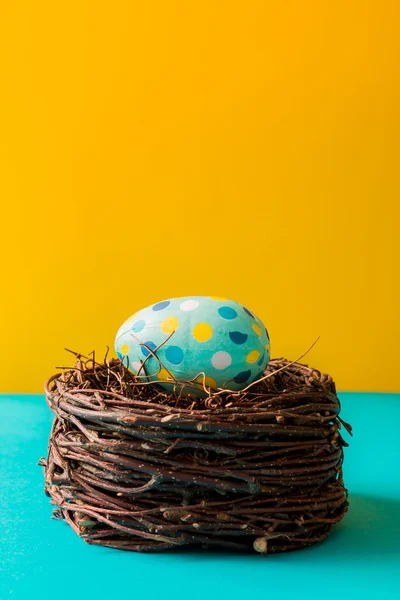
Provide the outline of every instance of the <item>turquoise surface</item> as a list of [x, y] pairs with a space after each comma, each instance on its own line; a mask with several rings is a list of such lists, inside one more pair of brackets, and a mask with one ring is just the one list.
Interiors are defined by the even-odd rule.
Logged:
[[[140, 310], [133, 315], [121, 326], [116, 335], [115, 348], [118, 356], [135, 374], [158, 382], [163, 387], [172, 387], [159, 382], [171, 380], [196, 380], [195, 385], [185, 386], [185, 391], [197, 395], [197, 389], [203, 390], [204, 385], [211, 388], [242, 389], [261, 377], [269, 360], [270, 354], [270, 341], [266, 327], [252, 311], [235, 301], [217, 297], [201, 296], [189, 296], [161, 301]], [[199, 372], [199, 364], [204, 369], [202, 376]]]
[[52, 520], [49, 500], [43, 493], [42, 469], [36, 466], [39, 457], [45, 455], [52, 416], [42, 396], [0, 396], [0, 600], [54, 599], [59, 600], [107, 599], [196, 600], [250, 600], [298, 598], [325, 600], [336, 598], [400, 599], [400, 486], [399, 451], [400, 395], [342, 393], [342, 416], [354, 426], [354, 434], [344, 462], [345, 481], [350, 492], [350, 510], [325, 543], [303, 551], [267, 557], [256, 555], [241, 556], [225, 553], [178, 552], [173, 554], [141, 555], [85, 545], [65, 523]]

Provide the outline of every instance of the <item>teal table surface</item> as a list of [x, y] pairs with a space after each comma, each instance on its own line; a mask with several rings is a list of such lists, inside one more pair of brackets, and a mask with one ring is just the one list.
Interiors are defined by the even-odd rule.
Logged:
[[108, 599], [127, 600], [131, 598], [171, 600], [198, 599], [268, 599], [304, 598], [308, 600], [337, 598], [390, 599], [400, 597], [400, 395], [388, 394], [341, 393], [342, 417], [353, 425], [354, 435], [345, 451], [344, 474], [350, 497], [350, 508], [344, 519], [325, 542], [305, 550], [267, 557], [259, 555], [245, 555], [183, 551], [170, 554], [136, 554], [87, 545], [65, 524], [51, 519], [52, 507], [43, 492], [43, 472], [37, 465], [38, 459], [46, 454], [52, 416], [42, 395], [0, 395], [0, 600], [50, 598], [55, 600]]

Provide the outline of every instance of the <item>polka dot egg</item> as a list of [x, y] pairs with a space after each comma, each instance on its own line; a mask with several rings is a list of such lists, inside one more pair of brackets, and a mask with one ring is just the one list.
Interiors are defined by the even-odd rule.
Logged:
[[239, 390], [261, 377], [270, 357], [270, 342], [267, 329], [257, 316], [247, 308], [234, 301], [216, 297], [193, 296], [166, 300], [154, 304], [135, 313], [122, 325], [117, 334], [115, 344], [117, 355], [130, 370], [145, 380], [157, 382], [166, 389], [170, 389], [175, 380], [194, 381], [184, 390], [194, 394], [205, 387], [214, 389], [221, 388]]

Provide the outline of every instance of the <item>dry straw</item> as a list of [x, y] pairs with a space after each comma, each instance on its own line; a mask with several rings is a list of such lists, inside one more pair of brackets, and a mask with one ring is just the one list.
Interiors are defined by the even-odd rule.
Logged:
[[265, 373], [265, 378], [241, 392], [207, 391], [203, 399], [181, 394], [182, 389], [178, 384], [174, 393], [165, 393], [142, 377], [137, 378], [118, 360], [106, 360], [101, 364], [78, 354], [75, 366], [49, 378], [45, 388], [48, 403], [55, 416], [49, 443], [48, 460], [40, 459], [45, 471], [45, 490], [57, 507], [53, 516], [65, 520], [87, 543], [134, 551], [156, 551], [185, 546], [217, 547], [266, 553], [295, 550], [326, 539], [333, 525], [341, 520], [347, 509], [348, 503], [342, 475], [343, 447], [347, 445], [340, 433], [342, 423], [350, 433], [351, 428], [340, 419], [340, 403], [331, 377], [307, 366], [280, 359], [271, 360]]

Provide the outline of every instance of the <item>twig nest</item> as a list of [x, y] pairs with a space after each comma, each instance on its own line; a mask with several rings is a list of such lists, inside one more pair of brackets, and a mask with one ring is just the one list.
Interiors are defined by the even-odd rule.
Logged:
[[340, 405], [332, 378], [306, 366], [280, 359], [270, 360], [263, 379], [244, 391], [211, 392], [202, 399], [167, 393], [133, 374], [117, 359], [98, 364], [79, 355], [76, 366], [50, 378], [45, 389], [48, 403], [55, 416], [50, 438], [48, 458], [40, 460], [45, 472], [45, 489], [56, 509], [55, 517], [64, 519], [87, 543], [134, 551], [157, 551], [184, 546], [221, 547], [264, 554], [300, 549], [325, 539], [333, 526], [345, 515], [348, 503], [342, 475], [343, 447], [347, 445], [341, 434]]

